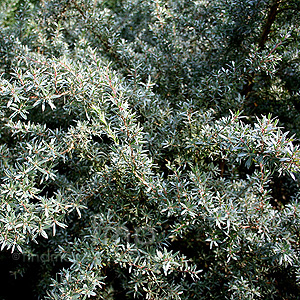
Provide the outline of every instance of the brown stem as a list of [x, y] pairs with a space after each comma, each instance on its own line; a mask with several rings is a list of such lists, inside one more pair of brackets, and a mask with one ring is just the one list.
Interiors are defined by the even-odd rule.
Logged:
[[276, 16], [278, 13], [278, 9], [281, 2], [280, 0], [275, 0], [272, 4], [268, 14], [267, 20], [263, 29], [259, 42], [259, 46], [260, 50], [264, 49], [269, 34], [271, 30], [271, 27], [275, 20]]
[[222, 178], [224, 174], [225, 168], [225, 164], [226, 164], [224, 159], [221, 159], [219, 163], [220, 171], [220, 177]]
[[[109, 53], [113, 56], [120, 66], [124, 66], [124, 64], [117, 53], [113, 51], [112, 50], [112, 46], [108, 43], [107, 39], [94, 31], [96, 29], [92, 26], [88, 27], [87, 27], [89, 31], [93, 33], [99, 40], [102, 44], [104, 50]], [[77, 4], [76, 0], [71, 0], [71, 1], [73, 4], [75, 9], [76, 9], [85, 21], [87, 19], [87, 17], [85, 14], [83, 9], [79, 7], [78, 2]]]
[[[258, 43], [259, 49], [259, 50], [263, 50], [267, 41], [269, 34], [271, 31], [271, 27], [275, 21], [276, 16], [278, 13], [278, 9], [281, 2], [280, 0], [274, 0], [269, 10], [265, 25], [264, 24], [263, 30]], [[253, 88], [254, 82], [255, 74], [250, 74], [248, 77], [248, 81], [244, 86], [241, 92], [241, 95], [248, 99]]]

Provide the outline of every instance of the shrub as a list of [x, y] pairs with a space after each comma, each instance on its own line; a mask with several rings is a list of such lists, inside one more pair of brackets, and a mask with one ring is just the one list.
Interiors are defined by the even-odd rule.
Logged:
[[54, 0], [50, 1], [8, 1], [2, 4], [0, 42], [1, 66], [0, 95], [1, 99], [0, 166], [1, 177], [0, 236], [1, 249], [23, 257], [14, 267], [15, 276], [28, 276], [34, 261], [38, 263], [39, 281], [34, 283], [35, 297], [49, 299], [117, 299], [122, 296], [128, 299], [296, 299], [299, 292], [299, 256], [300, 228], [299, 182], [300, 150], [298, 146], [299, 54], [298, 1], [188, 1], [131, 0], [125, 1]]

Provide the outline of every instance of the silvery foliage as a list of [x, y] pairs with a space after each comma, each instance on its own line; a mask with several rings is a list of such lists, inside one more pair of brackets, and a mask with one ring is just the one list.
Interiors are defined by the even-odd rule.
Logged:
[[[1, 27], [2, 76], [0, 83], [1, 151], [0, 170], [1, 174], [0, 235], [1, 248], [28, 254], [35, 250], [35, 243], [49, 242], [49, 247], [68, 264], [60, 272], [60, 279], [48, 277], [39, 283], [46, 299], [118, 299], [118, 293], [126, 293], [128, 298], [149, 299], [272, 299], [294, 291], [280, 290], [277, 280], [280, 273], [288, 277], [294, 289], [299, 289], [299, 222], [300, 212], [298, 188], [300, 152], [295, 135], [285, 131], [275, 113], [256, 116], [251, 115], [251, 105], [258, 106], [265, 97], [280, 99], [286, 103], [286, 114], [295, 120], [285, 125], [295, 131], [298, 118], [291, 99], [297, 92], [287, 90], [278, 72], [287, 64], [299, 72], [294, 62], [297, 56], [294, 19], [290, 18], [289, 30], [283, 26], [260, 49], [257, 44], [270, 10], [276, 1], [214, 1], [108, 1], [66, 0], [44, 2], [40, 5], [29, 4], [21, 8], [22, 16], [10, 25]], [[274, 205], [275, 178], [282, 178], [290, 185], [291, 193], [288, 203]], [[294, 51], [289, 57], [279, 46], [285, 43]], [[257, 87], [256, 98], [251, 98], [252, 83]], [[241, 13], [248, 16], [243, 27]]]

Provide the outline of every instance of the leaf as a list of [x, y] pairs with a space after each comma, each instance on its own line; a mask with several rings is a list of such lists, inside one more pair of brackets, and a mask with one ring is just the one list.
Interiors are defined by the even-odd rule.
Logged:
[[42, 236], [46, 239], [48, 239], [48, 237], [47, 233], [43, 230], [40, 231], [40, 232]]

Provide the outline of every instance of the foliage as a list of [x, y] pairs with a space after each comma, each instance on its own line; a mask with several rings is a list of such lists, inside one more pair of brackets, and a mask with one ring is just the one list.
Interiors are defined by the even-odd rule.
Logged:
[[[194, 1], [126, 0], [119, 1], [53, 0], [49, 1], [9, 1], [1, 3], [0, 52], [1, 57], [0, 106], [0, 171], [1, 175], [0, 230], [1, 251], [21, 254], [23, 258], [13, 272], [17, 276], [27, 276], [34, 258], [38, 259], [41, 278], [33, 287], [38, 299], [134, 299], [295, 299], [300, 292], [299, 253], [300, 234], [299, 173], [300, 162], [299, 135], [299, 15], [300, 1]], [[41, 259], [51, 252], [46, 262]]]

